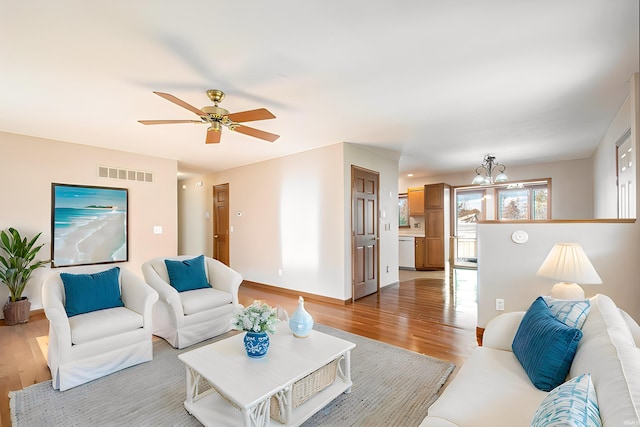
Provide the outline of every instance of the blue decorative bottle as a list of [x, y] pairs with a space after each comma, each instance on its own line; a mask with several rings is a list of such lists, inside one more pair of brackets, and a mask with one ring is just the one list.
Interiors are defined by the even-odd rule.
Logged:
[[305, 310], [304, 305], [304, 300], [302, 296], [300, 296], [298, 306], [296, 310], [290, 318], [289, 321], [289, 326], [295, 337], [304, 338], [308, 336], [310, 332], [313, 327], [314, 322], [312, 316]]

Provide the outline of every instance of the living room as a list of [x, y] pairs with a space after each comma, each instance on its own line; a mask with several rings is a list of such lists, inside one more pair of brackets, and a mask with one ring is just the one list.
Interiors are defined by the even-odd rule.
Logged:
[[[352, 298], [351, 215], [351, 164], [379, 172], [380, 252], [380, 289], [399, 283], [397, 195], [412, 187], [441, 182], [454, 186], [468, 185], [483, 155], [492, 152], [507, 165], [511, 180], [552, 179], [552, 221], [548, 223], [479, 223], [478, 292], [478, 327], [483, 328], [496, 314], [495, 299], [504, 299], [506, 311], [525, 310], [536, 296], [548, 293], [554, 283], [535, 274], [552, 245], [560, 241], [580, 241], [602, 279], [603, 285], [584, 285], [586, 295], [607, 294], [635, 319], [640, 319], [640, 288], [634, 285], [640, 272], [640, 226], [634, 221], [618, 221], [615, 146], [628, 129], [635, 148], [640, 140], [640, 88], [636, 37], [631, 69], [614, 87], [621, 92], [610, 116], [596, 120], [608, 123], [588, 139], [597, 143], [573, 154], [547, 155], [541, 141], [517, 144], [523, 128], [508, 137], [512, 141], [499, 145], [482, 138], [475, 148], [459, 147], [449, 140], [448, 145], [418, 145], [418, 153], [401, 151], [402, 142], [393, 151], [381, 145], [341, 141], [364, 141], [359, 134], [339, 134], [339, 128], [318, 146], [301, 142], [296, 150], [273, 158], [249, 161], [268, 144], [259, 140], [242, 146], [248, 163], [222, 167], [229, 145], [244, 144], [239, 138], [251, 138], [226, 132], [219, 147], [204, 143], [203, 127], [154, 130], [134, 122], [150, 115], [171, 119], [178, 108], [154, 96], [152, 90], [166, 90], [189, 100], [210, 82], [192, 76], [184, 91], [169, 77], [189, 73], [177, 66], [162, 73], [150, 70], [144, 83], [134, 83], [135, 101], [111, 101], [97, 115], [105, 117], [104, 127], [112, 125], [108, 110], [126, 110], [133, 119], [125, 127], [158, 147], [141, 154], [136, 139], [123, 130], [109, 136], [114, 143], [98, 146], [85, 135], [52, 131], [48, 120], [62, 123], [66, 129], [88, 129], [98, 137], [102, 126], [60, 114], [55, 98], [65, 101], [64, 85], [70, 82], [40, 80], [32, 86], [27, 84], [30, 72], [6, 79], [0, 124], [0, 147], [3, 159], [0, 180], [4, 185], [0, 229], [16, 227], [29, 236], [43, 231], [44, 255], [51, 250], [51, 183], [63, 183], [127, 188], [129, 193], [128, 261], [122, 266], [139, 273], [144, 262], [158, 256], [213, 253], [213, 185], [230, 183], [230, 263], [246, 280], [342, 303]], [[254, 88], [257, 93], [242, 100], [245, 109], [263, 106], [296, 117], [282, 105], [266, 103], [257, 95], [261, 85], [248, 86], [211, 76], [214, 82], [223, 80], [230, 85], [225, 106]], [[466, 159], [468, 150], [473, 161], [411, 177], [407, 159], [430, 152], [431, 162], [445, 164], [449, 157]], [[188, 170], [181, 154], [168, 156], [157, 132], [167, 132], [178, 150], [196, 153], [212, 165], [210, 170]], [[352, 105], [346, 97], [316, 98], [327, 116], [321, 120], [328, 127], [333, 115], [348, 115]], [[374, 106], [402, 102], [372, 84], [360, 90], [369, 94], [372, 121], [379, 122], [384, 115]], [[99, 177], [98, 167], [153, 172], [152, 182]], [[51, 94], [46, 105], [47, 113], [11, 115], [13, 105], [33, 104], [47, 82]], [[38, 269], [25, 292], [35, 310], [42, 309], [41, 284], [52, 268]], [[87, 95], [72, 100], [85, 106], [101, 103], [101, 90], [110, 87], [101, 81], [83, 87]], [[383, 137], [401, 139], [402, 124], [395, 120]], [[492, 101], [469, 92], [470, 104], [482, 109]], [[549, 79], [578, 91], [564, 71]], [[529, 237], [528, 244], [516, 245], [510, 238], [515, 231], [525, 231]], [[468, 104], [449, 122], [451, 129], [467, 112], [475, 120]], [[286, 134], [286, 128], [275, 119], [264, 128]], [[316, 84], [303, 73], [293, 87]], [[46, 54], [46, 63], [55, 63], [55, 48]], [[545, 107], [552, 111], [556, 100], [549, 94]], [[38, 67], [37, 53], [23, 61]], [[380, 128], [360, 119], [354, 120], [362, 127]], [[87, 61], [85, 75], [99, 72]], [[103, 47], [113, 54], [118, 49], [105, 41]], [[180, 43], [166, 36], [164, 43], [175, 47]], [[84, 45], [77, 55], [95, 54]], [[514, 86], [535, 84], [515, 78]], [[270, 88], [268, 99], [286, 103], [272, 96], [277, 90]], [[217, 150], [213, 160], [201, 150]], [[39, 46], [28, 45], [23, 50], [38, 52]], [[469, 99], [455, 91], [461, 105]], [[307, 136], [321, 129], [309, 125]], [[291, 129], [305, 126], [291, 120]], [[397, 120], [408, 111], [399, 107]], [[6, 299], [8, 292], [2, 287], [0, 297]], [[4, 27], [14, 31], [19, 22]], [[40, 123], [36, 116], [51, 115]], [[629, 1], [623, 5], [638, 12]], [[140, 103], [142, 93], [151, 99]], [[424, 115], [438, 115], [430, 109]], [[349, 45], [358, 45], [357, 36]]]

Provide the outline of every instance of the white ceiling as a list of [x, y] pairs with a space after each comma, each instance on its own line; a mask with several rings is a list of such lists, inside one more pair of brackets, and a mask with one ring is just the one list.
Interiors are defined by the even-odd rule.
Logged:
[[[630, 76], [639, 69], [639, 0], [452, 0], [196, 1], [68, 1], [0, 0], [0, 131], [4, 131], [175, 159], [181, 172], [202, 174], [341, 142], [364, 144], [400, 152], [400, 172], [427, 175], [475, 168], [488, 152], [507, 165], [590, 157], [628, 92]], [[274, 144], [225, 130], [220, 145], [204, 145], [206, 126], [185, 124], [149, 126], [138, 124], [138, 119], [199, 119], [193, 114], [155, 95], [151, 91], [168, 92], [199, 108], [211, 104], [204, 91], [215, 88], [227, 93], [221, 106], [233, 112], [265, 107], [278, 117], [248, 125], [282, 135]]]

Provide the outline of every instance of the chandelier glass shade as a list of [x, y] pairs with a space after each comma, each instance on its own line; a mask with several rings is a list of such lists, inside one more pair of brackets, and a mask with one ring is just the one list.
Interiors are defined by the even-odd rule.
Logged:
[[473, 179], [472, 184], [481, 185], [489, 185], [508, 181], [509, 177], [505, 174], [506, 166], [503, 164], [497, 162], [494, 156], [490, 155], [486, 155], [481, 165], [476, 168], [476, 177]]

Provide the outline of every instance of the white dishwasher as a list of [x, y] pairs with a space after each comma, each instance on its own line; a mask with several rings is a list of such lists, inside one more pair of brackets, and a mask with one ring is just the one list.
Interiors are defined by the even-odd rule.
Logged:
[[399, 269], [406, 269], [415, 270], [415, 238], [412, 236], [399, 236]]

